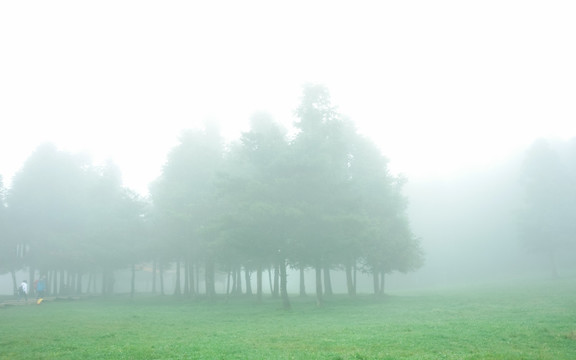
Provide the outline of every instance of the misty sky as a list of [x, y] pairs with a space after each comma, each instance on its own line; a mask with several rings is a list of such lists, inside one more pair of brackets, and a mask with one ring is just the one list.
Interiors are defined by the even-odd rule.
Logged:
[[168, 151], [176, 144], [180, 129], [199, 126], [205, 119], [218, 120], [229, 139], [246, 129], [251, 113], [266, 110], [279, 121], [290, 124], [304, 82], [322, 83], [329, 88], [334, 103], [379, 145], [392, 162], [393, 170], [413, 177], [446, 176], [497, 160], [528, 145], [538, 136], [567, 138], [576, 136], [576, 3], [572, 1], [335, 1], [114, 1], [5, 1], [0, 3], [0, 170], [6, 182], [39, 144], [50, 140], [66, 151], [89, 151], [97, 162], [111, 157], [122, 169], [125, 185], [145, 193], [148, 183], [158, 176]]

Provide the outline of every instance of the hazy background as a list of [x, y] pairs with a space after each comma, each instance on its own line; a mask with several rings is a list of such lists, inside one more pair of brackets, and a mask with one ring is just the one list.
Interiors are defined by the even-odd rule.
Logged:
[[[393, 171], [407, 175], [414, 232], [423, 238], [429, 265], [447, 278], [457, 275], [451, 262], [434, 260], [445, 256], [467, 262], [458, 255], [461, 248], [479, 247], [488, 258], [493, 244], [511, 247], [513, 209], [502, 205], [495, 193], [513, 198], [503, 174], [511, 175], [522, 151], [538, 137], [567, 139], [576, 136], [576, 21], [576, 4], [571, 1], [432, 1], [391, 2], [373, 1], [293, 1], [281, 4], [267, 1], [163, 2], [141, 1], [101, 1], [88, 3], [73, 1], [0, 2], [0, 172], [8, 188], [12, 176], [38, 145], [49, 140], [65, 150], [90, 152], [96, 161], [114, 160], [122, 170], [125, 185], [145, 195], [148, 184], [158, 176], [166, 156], [182, 129], [199, 126], [206, 120], [218, 121], [230, 140], [247, 127], [250, 114], [263, 110], [289, 125], [304, 82], [322, 83], [330, 89], [334, 103], [380, 146], [390, 159]], [[462, 226], [458, 231], [445, 231], [455, 213]], [[486, 230], [486, 218], [495, 211], [502, 216]]]
[[179, 129], [196, 126], [207, 118], [218, 120], [231, 138], [246, 127], [251, 113], [263, 109], [281, 121], [289, 123], [303, 83], [321, 82], [330, 89], [335, 104], [377, 142], [392, 161], [395, 170], [405, 173], [409, 178], [451, 175], [496, 160], [505, 154], [528, 145], [536, 136], [575, 136], [576, 54], [576, 4], [570, 1], [485, 1], [476, 3], [455, 1], [374, 2], [295, 1], [282, 5], [266, 1], [166, 2], [136, 1], [102, 1], [91, 3], [68, 1], [3, 2], [0, 7], [0, 117], [2, 121], [0, 174], [9, 179], [38, 144], [49, 140], [68, 150], [87, 150], [97, 159], [113, 158], [122, 169], [126, 185], [146, 193], [148, 183], [158, 175], [168, 149], [175, 144]]

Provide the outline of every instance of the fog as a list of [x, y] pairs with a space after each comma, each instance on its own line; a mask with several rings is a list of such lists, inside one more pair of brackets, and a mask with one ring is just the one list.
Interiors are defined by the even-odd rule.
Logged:
[[[528, 149], [539, 138], [555, 139], [564, 145], [576, 135], [575, 89], [576, 77], [574, 41], [576, 8], [570, 2], [530, 3], [519, 1], [487, 1], [473, 5], [452, 1], [401, 3], [362, 2], [355, 4], [297, 1], [277, 6], [258, 1], [193, 4], [178, 2], [165, 5], [133, 1], [86, 4], [58, 1], [0, 4], [0, 175], [8, 193], [15, 176], [38, 147], [48, 142], [65, 152], [84, 155], [101, 168], [112, 162], [122, 176], [117, 182], [146, 199], [150, 198], [149, 186], [160, 178], [168, 158], [184, 129], [202, 129], [205, 123], [217, 123], [228, 145], [239, 139], [242, 132], [249, 131], [251, 115], [262, 110], [281, 125], [291, 128], [305, 84], [323, 84], [330, 91], [333, 106], [356, 125], [358, 133], [368, 137], [388, 160], [390, 174], [408, 179], [402, 192], [408, 199], [407, 216], [413, 234], [419, 239], [424, 255], [423, 266], [405, 274], [387, 274], [387, 290], [549, 276], [546, 257], [527, 249], [518, 231], [525, 198], [520, 167]], [[573, 274], [571, 250], [558, 252], [556, 261], [560, 277]], [[151, 289], [151, 280], [145, 280], [150, 264], [142, 264], [137, 278], [139, 292]], [[8, 274], [0, 276], [0, 294], [12, 293], [12, 280]], [[334, 269], [334, 289], [345, 292], [344, 272]], [[371, 278], [358, 273], [358, 291], [371, 292]], [[297, 292], [298, 272], [289, 274], [290, 292]], [[218, 273], [218, 292], [226, 288], [226, 272]], [[313, 292], [314, 272], [306, 271], [308, 292]], [[173, 268], [167, 269], [166, 288], [170, 287]], [[118, 279], [116, 292], [128, 291]], [[30, 275], [18, 273], [18, 281]]]
[[[424, 254], [424, 263], [422, 267], [406, 273], [394, 272], [386, 276], [386, 291], [469, 285], [520, 281], [551, 278], [548, 259], [545, 253], [530, 251], [519, 236], [520, 212], [524, 205], [526, 194], [522, 182], [522, 173], [528, 148], [501, 159], [498, 163], [462, 173], [451, 178], [423, 179], [408, 182], [403, 192], [409, 201], [408, 214], [412, 230], [420, 240]], [[570, 277], [576, 275], [576, 267], [573, 262], [576, 247], [572, 245], [558, 252], [556, 261], [560, 277]], [[137, 267], [136, 288], [138, 292], [153, 292], [151, 263], [143, 263]], [[116, 270], [114, 293], [125, 293], [130, 291], [130, 269]], [[335, 293], [346, 293], [346, 279], [343, 270], [335, 267], [332, 271], [332, 288]], [[221, 269], [216, 275], [216, 291], [223, 294], [229, 291], [230, 275]], [[372, 277], [368, 274], [358, 273], [357, 292], [369, 294], [372, 290]], [[570, 162], [570, 153], [575, 142], [551, 141], [564, 160]], [[292, 294], [297, 294], [299, 290], [298, 270], [294, 269], [288, 272], [288, 291]], [[165, 292], [170, 293], [175, 285], [175, 268], [167, 267], [164, 277]], [[0, 293], [7, 295], [12, 293], [13, 282], [8, 273], [0, 277]], [[305, 273], [307, 293], [313, 293], [315, 281], [313, 269], [308, 269]], [[92, 285], [88, 284], [85, 291], [98, 293], [101, 281], [96, 279]], [[273, 275], [270, 269], [264, 275], [265, 293], [271, 293], [267, 286]], [[18, 271], [17, 279], [28, 278], [28, 271]], [[201, 274], [197, 274], [198, 287], [205, 286]], [[255, 288], [255, 277], [252, 273], [251, 282]]]
[[517, 236], [517, 214], [520, 207], [522, 195], [518, 185], [519, 162], [515, 159], [502, 164], [461, 175], [452, 179], [415, 183], [408, 186], [411, 219], [415, 232], [422, 235], [423, 242], [427, 257], [427, 264], [419, 272], [426, 282], [437, 284], [472, 282], [514, 275], [523, 270], [527, 270], [525, 266], [526, 255]]
[[0, 137], [0, 171], [6, 184], [35, 148], [48, 140], [69, 151], [86, 151], [98, 161], [114, 160], [121, 167], [126, 185], [145, 194], [149, 183], [159, 175], [166, 155], [182, 129], [200, 126], [207, 118], [219, 121], [230, 139], [248, 127], [250, 115], [262, 109], [284, 124], [291, 124], [303, 83], [322, 83], [330, 89], [335, 104], [381, 147], [396, 172], [415, 177], [451, 176], [490, 162], [530, 144], [538, 137], [558, 136], [569, 137], [575, 134], [574, 88], [576, 55], [573, 46], [575, 8], [571, 2], [531, 3], [520, 1], [485, 1], [474, 5], [451, 1], [400, 3], [363, 2], [359, 4], [319, 1], [295, 1], [282, 6], [256, 1], [192, 4], [176, 1], [170, 5], [125, 1], [104, 1], [89, 5], [58, 1], [49, 3], [3, 3], [0, 8], [0, 87], [2, 130]]

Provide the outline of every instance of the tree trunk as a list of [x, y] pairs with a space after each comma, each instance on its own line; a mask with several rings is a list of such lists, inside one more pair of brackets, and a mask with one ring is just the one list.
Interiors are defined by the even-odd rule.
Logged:
[[385, 271], [382, 271], [381, 275], [380, 284], [380, 294], [384, 294], [385, 288], [385, 279], [386, 275]]
[[115, 282], [114, 271], [110, 269], [109, 274], [108, 289], [108, 293], [112, 295], [114, 294], [114, 288]]
[[356, 290], [354, 282], [353, 274], [353, 270], [352, 266], [350, 262], [348, 262], [347, 261], [345, 271], [346, 269], [346, 277], [347, 291], [348, 295], [353, 296], [357, 295], [356, 294]]
[[29, 269], [29, 290], [28, 288], [29, 295], [33, 295], [33, 292], [34, 294], [36, 290], [34, 285], [35, 279], [35, 271], [32, 266]]
[[[101, 292], [103, 296], [106, 295], [107, 287], [107, 272], [108, 271], [104, 270], [102, 272], [102, 285]], [[56, 275], [55, 273], [54, 277], [55, 283], [56, 281]]]
[[155, 294], [156, 292], [156, 283], [157, 265], [157, 261], [155, 260], [153, 261], [152, 274], [152, 293]]
[[83, 294], [82, 293], [82, 280], [83, 276], [81, 273], [77, 273], [76, 284], [76, 293], [79, 295]]
[[274, 284], [273, 293], [273, 297], [277, 297], [279, 294], [279, 265], [277, 264], [274, 269]]
[[180, 261], [181, 260], [177, 259], [176, 264], [176, 278], [175, 282], [174, 295], [177, 296], [181, 295], [180, 274]]
[[210, 298], [214, 298], [216, 294], [215, 287], [215, 264], [213, 260], [207, 260], [206, 264], [205, 273], [205, 277], [206, 295]]
[[232, 274], [232, 270], [230, 267], [227, 272], [226, 289], [226, 295], [228, 296], [230, 295], [231, 283]]
[[74, 287], [75, 281], [74, 273], [73, 273], [69, 271], [66, 274], [66, 294], [69, 295], [73, 294], [75, 290]]
[[270, 265], [268, 268], [268, 274], [269, 284], [270, 292], [273, 296], [274, 294], [274, 288], [272, 278], [272, 271]]
[[331, 275], [329, 266], [325, 266], [324, 269], [324, 292], [326, 296], [330, 296], [334, 294], [333, 293], [331, 281]]
[[283, 306], [284, 310], [290, 310], [291, 306], [287, 291], [287, 276], [286, 263], [285, 259], [282, 259], [280, 265], [279, 263], [280, 269], [280, 290], [282, 298]]
[[263, 285], [262, 282], [262, 271], [263, 273], [262, 266], [260, 265], [258, 265], [257, 272], [257, 299], [260, 303], [262, 300]]
[[353, 269], [353, 282], [355, 294], [357, 291], [357, 264], [356, 260], [354, 260]]
[[103, 289], [103, 294], [108, 295], [109, 295], [113, 294], [114, 284], [114, 280], [113, 271], [109, 270], [104, 270], [103, 273], [103, 283], [102, 281]]
[[317, 306], [322, 306], [323, 304], [323, 296], [322, 279], [322, 275], [321, 268], [318, 264], [315, 268], [316, 291]]
[[131, 289], [130, 294], [131, 298], [133, 298], [135, 294], [135, 285], [136, 271], [136, 267], [134, 263], [133, 263], [131, 267]]
[[90, 288], [92, 281], [92, 272], [89, 272], [88, 275], [87, 284], [86, 293], [89, 294], [90, 292]]
[[66, 287], [65, 280], [65, 273], [62, 269], [60, 272], [59, 287], [58, 293], [59, 295], [63, 295], [65, 292], [65, 285]]
[[18, 294], [17, 288], [18, 290], [18, 285], [16, 277], [16, 273], [14, 269], [11, 269], [10, 271], [13, 283], [13, 294], [16, 295]]
[[93, 275], [92, 294], [93, 292], [93, 294], [97, 294], [97, 279], [96, 281], [97, 277], [95, 272]]
[[57, 288], [58, 290], [57, 272], [58, 271], [54, 270], [52, 271], [51, 272], [51, 280], [50, 282], [52, 287], [50, 293], [53, 295], [57, 295], [58, 293]]
[[183, 293], [187, 296], [189, 296], [190, 292], [189, 283], [190, 285], [189, 274], [189, 261], [185, 259], [184, 262], [184, 289]]
[[200, 267], [198, 264], [194, 264], [195, 270], [195, 277], [196, 275], [195, 284], [196, 287], [195, 292], [196, 294], [200, 294]]
[[379, 278], [379, 272], [378, 270], [374, 270], [373, 273], [373, 284], [374, 290], [373, 288], [374, 294], [374, 295], [378, 295], [379, 293], [379, 287], [380, 283]]
[[246, 295], [251, 296], [252, 294], [251, 277], [251, 273], [246, 267], [245, 270], [245, 281], [246, 287], [245, 285], [246, 291]]
[[299, 290], [299, 294], [301, 297], [305, 297], [306, 296], [305, 279], [305, 270], [303, 265], [301, 265], [299, 271], [300, 279], [299, 277], [300, 283]]
[[241, 295], [243, 291], [242, 288], [242, 279], [241, 268], [239, 265], [235, 270], [235, 279], [236, 277], [235, 285], [235, 289], [234, 293], [237, 295]]
[[229, 280], [229, 286], [230, 290], [228, 293], [228, 294], [233, 295], [236, 293], [237, 289], [237, 282], [236, 269], [232, 267], [231, 267], [228, 274]]
[[164, 268], [163, 264], [159, 264], [159, 273], [160, 289], [160, 293], [161, 295], [165, 295], [164, 288]]
[[189, 292], [190, 296], [194, 296], [196, 292], [195, 291], [195, 276], [194, 265], [190, 260], [189, 262], [188, 269], [189, 275], [188, 273], [189, 283]]

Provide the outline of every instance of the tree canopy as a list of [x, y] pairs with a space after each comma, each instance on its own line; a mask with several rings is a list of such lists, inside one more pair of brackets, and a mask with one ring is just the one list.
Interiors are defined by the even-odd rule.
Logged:
[[[0, 207], [0, 227], [9, 235], [0, 245], [14, 248], [14, 262], [8, 263], [12, 271], [24, 266], [42, 273], [60, 273], [60, 283], [71, 284], [62, 274], [76, 274], [78, 280], [85, 274], [101, 273], [102, 292], [112, 291], [113, 283], [112, 272], [116, 269], [132, 267], [139, 263], [154, 263], [154, 272], [159, 269], [162, 283], [162, 269], [173, 268], [176, 273], [175, 294], [215, 296], [217, 274], [227, 274], [227, 292], [242, 292], [243, 281], [246, 293], [251, 293], [252, 275], [256, 274], [256, 294], [261, 297], [263, 290], [263, 272], [268, 269], [272, 293], [281, 296], [285, 307], [291, 307], [287, 292], [288, 271], [313, 269], [316, 275], [316, 296], [319, 304], [332, 293], [331, 272], [345, 270], [348, 292], [356, 293], [356, 270], [374, 275], [374, 293], [382, 293], [385, 273], [412, 271], [422, 265], [423, 257], [418, 238], [411, 231], [406, 211], [407, 202], [401, 191], [406, 179], [390, 174], [387, 160], [368, 138], [359, 134], [352, 122], [341, 115], [331, 102], [328, 90], [320, 85], [306, 85], [300, 105], [296, 110], [295, 132], [291, 133], [266, 114], [255, 114], [249, 128], [236, 142], [226, 144], [216, 127], [208, 125], [202, 129], [183, 131], [179, 142], [169, 154], [160, 176], [150, 187], [150, 198], [147, 205], [135, 194], [122, 187], [120, 171], [112, 163], [97, 167], [88, 158], [61, 151], [49, 144], [40, 146], [15, 177], [4, 206]], [[12, 217], [11, 231], [6, 231], [3, 220], [8, 216]], [[301, 276], [301, 294], [305, 291]]]
[[62, 275], [59, 292], [79, 286], [77, 282], [71, 283], [71, 274], [80, 279], [82, 274], [98, 271], [108, 271], [126, 266], [134, 251], [133, 242], [138, 233], [128, 230], [138, 226], [139, 218], [142, 211], [137, 204], [141, 202], [136, 195], [121, 187], [119, 171], [111, 165], [103, 168], [96, 168], [87, 157], [58, 150], [52, 143], [39, 146], [16, 175], [7, 197], [7, 214], [10, 218], [6, 240], [17, 260], [10, 262], [10, 271], [14, 271], [23, 266], [27, 266], [33, 274], [36, 269], [42, 274], [67, 273], [67, 279]]

